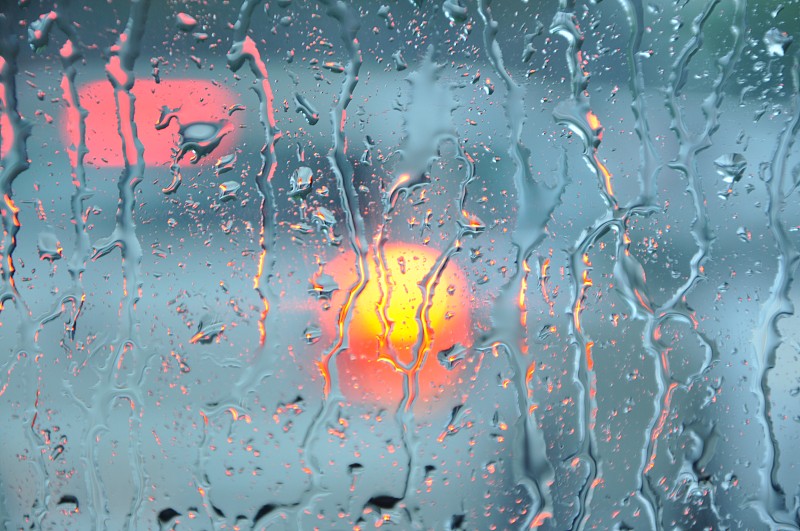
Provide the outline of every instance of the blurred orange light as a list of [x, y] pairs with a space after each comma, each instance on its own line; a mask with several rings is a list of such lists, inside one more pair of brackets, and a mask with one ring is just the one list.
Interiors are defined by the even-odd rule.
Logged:
[[[457, 344], [469, 347], [471, 340], [471, 311], [466, 279], [454, 262], [449, 262], [441, 273], [438, 283], [431, 292], [432, 283], [426, 277], [435, 267], [441, 253], [431, 248], [410, 244], [387, 243], [384, 247], [385, 269], [377, 265], [378, 255], [371, 246], [366, 258], [370, 279], [354, 303], [347, 329], [348, 348], [337, 357], [340, 388], [346, 399], [354, 403], [370, 403], [389, 409], [397, 406], [403, 398], [405, 390], [404, 374], [418, 375], [419, 388], [415, 401], [431, 402], [436, 399], [440, 389], [456, 385], [462, 367], [457, 365], [449, 371], [437, 359], [437, 354]], [[332, 296], [332, 308], [338, 308], [344, 301], [348, 290], [356, 281], [354, 253], [346, 253], [331, 261], [326, 268], [341, 288]], [[336, 324], [332, 314], [323, 319], [328, 334], [335, 334]], [[427, 284], [432, 296], [428, 302], [428, 312], [421, 311]]]

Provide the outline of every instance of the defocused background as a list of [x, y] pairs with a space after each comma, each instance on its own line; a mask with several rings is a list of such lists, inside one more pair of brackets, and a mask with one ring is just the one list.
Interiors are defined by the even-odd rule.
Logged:
[[798, 127], [798, 2], [723, 0], [682, 2], [469, 0], [305, 1], [297, 0], [45, 2], [21, 1], [0, 4], [0, 183], [3, 236], [0, 246], [0, 521], [6, 529], [522, 529], [796, 529], [800, 523], [800, 457], [792, 450], [800, 437], [800, 323], [794, 313], [800, 232]]

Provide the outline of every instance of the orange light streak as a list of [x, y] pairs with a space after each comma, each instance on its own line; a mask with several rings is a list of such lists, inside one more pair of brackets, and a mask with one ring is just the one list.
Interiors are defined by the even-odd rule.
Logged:
[[412, 383], [416, 377], [425, 357], [432, 344], [432, 333], [429, 312], [433, 302], [432, 298], [433, 294], [434, 286], [438, 283], [447, 261], [443, 259], [439, 261], [436, 269], [425, 284], [423, 299], [423, 304], [420, 306], [423, 338], [420, 346], [415, 355], [414, 363], [409, 371], [409, 377], [408, 398], [405, 408], [408, 411], [413, 404], [416, 397], [415, 387]]
[[332, 357], [344, 344], [345, 324], [346, 319], [349, 313], [357, 294], [361, 292], [366, 283], [366, 271], [363, 256], [357, 256], [358, 280], [353, 286], [349, 292], [346, 301], [342, 306], [337, 321], [337, 339], [333, 347], [323, 355], [322, 359], [318, 363], [318, 367], [322, 376], [324, 381], [323, 392], [326, 398], [329, 396], [332, 383], [329, 364]]
[[[596, 146], [593, 150], [593, 159], [596, 166], [602, 175], [604, 183], [604, 187], [607, 195], [613, 197], [614, 194], [611, 182], [612, 175], [604, 164], [600, 160], [597, 154], [597, 150]], [[598, 140], [602, 142], [603, 132], [602, 124], [599, 119], [592, 111], [588, 111], [586, 114], [587, 123], [596, 135]]]
[[398, 363], [395, 359], [382, 353], [378, 356], [378, 361], [387, 363], [397, 372], [404, 374], [408, 374], [408, 372], [400, 365]]
[[653, 313], [653, 311], [641, 294], [638, 289], [634, 289], [634, 294], [636, 297], [641, 306], [643, 306], [648, 312]]
[[533, 390], [529, 387], [536, 369], [536, 363], [534, 360], [529, 366], [526, 371], [526, 375], [525, 379], [528, 397], [532, 399]]
[[597, 116], [590, 110], [586, 114], [587, 121], [592, 130], [596, 130], [601, 128], [602, 126]]
[[[379, 335], [379, 346], [381, 354], [379, 358], [390, 363], [397, 371], [401, 370], [394, 359], [390, 360], [384, 357], [389, 353], [391, 346], [389, 340], [390, 323], [387, 314], [387, 310], [391, 293], [390, 285], [388, 281], [388, 272], [385, 266], [383, 253], [380, 244], [380, 240], [382, 235], [382, 231], [378, 231], [375, 236], [373, 243], [373, 249], [378, 272], [377, 281], [380, 294], [378, 302], [378, 314], [380, 318], [381, 333]], [[386, 292], [384, 292], [382, 286], [385, 279]]]
[[4, 198], [5, 202], [12, 213], [12, 218], [13, 224], [17, 227], [21, 227], [18, 219], [18, 215], [20, 211], [13, 200], [8, 194], [4, 194]]
[[546, 519], [552, 519], [553, 517], [552, 513], [548, 512], [540, 512], [534, 519], [531, 524], [531, 529], [536, 528], [543, 526]]
[[393, 184], [391, 188], [388, 192], [388, 197], [392, 197], [397, 190], [403, 187], [407, 183], [411, 180], [411, 176], [407, 173], [403, 173], [398, 177], [397, 181]]
[[40, 394], [40, 388], [37, 388], [36, 392], [36, 396], [34, 404], [34, 414], [30, 425], [31, 429], [33, 429], [35, 425], [38, 415], [38, 409]]
[[267, 298], [262, 296], [262, 301], [264, 305], [264, 308], [261, 313], [258, 324], [259, 333], [260, 341], [260, 345], [263, 346], [266, 340], [266, 327], [265, 323], [268, 315], [270, 306]]
[[614, 196], [611, 180], [612, 175], [607, 168], [599, 159], [596, 153], [593, 156], [594, 160], [601, 172], [604, 180], [604, 184], [606, 192], [609, 196]]
[[549, 312], [551, 316], [554, 316], [554, 303], [550, 298], [547, 286], [547, 281], [549, 278], [550, 258], [546, 258], [546, 259], [542, 261], [540, 272], [540, 285], [541, 291], [544, 301], [548, 304], [549, 308]]
[[[523, 328], [527, 328], [527, 316], [526, 295], [528, 284], [528, 275], [531, 271], [531, 270], [526, 260], [523, 260], [522, 265], [524, 273], [521, 279], [518, 301], [518, 305], [520, 309], [520, 323]], [[525, 345], [523, 350], [527, 352], [527, 345]]]
[[581, 300], [580, 296], [575, 303], [573, 309], [573, 323], [575, 328], [579, 333], [582, 332], [580, 320], [580, 314], [582, 309]]
[[649, 472], [653, 468], [657, 453], [657, 441], [663, 430], [667, 417], [669, 413], [672, 396], [678, 384], [674, 382], [670, 384], [670, 385], [665, 395], [663, 407], [658, 421], [651, 436], [651, 440], [653, 443], [653, 449], [648, 464], [645, 469], [645, 473]]

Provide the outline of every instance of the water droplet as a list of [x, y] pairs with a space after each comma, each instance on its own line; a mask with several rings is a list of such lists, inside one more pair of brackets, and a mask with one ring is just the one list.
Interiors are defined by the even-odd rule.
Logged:
[[319, 120], [319, 114], [313, 106], [303, 95], [296, 93], [294, 97], [296, 106], [296, 112], [301, 113], [305, 118], [309, 125], [316, 125]]
[[80, 509], [79, 499], [76, 496], [67, 494], [68, 495], [62, 495], [57, 503], [59, 510], [63, 512], [68, 514], [73, 513], [78, 513]]
[[408, 66], [400, 50], [396, 50], [392, 55], [395, 65], [396, 71], [400, 71], [407, 70]]
[[330, 245], [339, 245], [342, 239], [342, 235], [336, 236], [334, 230], [337, 222], [333, 212], [326, 208], [319, 206], [312, 213], [311, 218]]
[[533, 23], [533, 30], [531, 33], [527, 33], [524, 38], [524, 45], [522, 55], [522, 62], [527, 63], [530, 61], [536, 51], [536, 49], [533, 43], [536, 37], [540, 36], [544, 29], [544, 24], [536, 18]]
[[345, 70], [344, 66], [340, 63], [333, 61], [327, 61], [323, 63], [323, 67], [335, 73], [341, 73]]
[[390, 8], [386, 5], [382, 5], [377, 11], [377, 15], [383, 19], [384, 19], [387, 28], [394, 29], [395, 25], [394, 20], [390, 12]]
[[207, 313], [202, 317], [198, 323], [196, 332], [191, 338], [189, 343], [211, 344], [219, 335], [223, 333], [226, 328], [224, 324], [219, 321], [217, 317], [210, 313]]
[[[309, 167], [301, 166], [294, 171], [290, 179], [290, 190], [288, 194], [292, 198], [297, 197], [304, 198], [310, 193], [313, 182], [313, 172]], [[323, 221], [327, 224], [332, 215], [328, 216], [323, 213]], [[332, 223], [336, 223], [334, 218]]]
[[448, 370], [452, 370], [458, 366], [465, 358], [468, 351], [465, 347], [459, 344], [455, 344], [450, 347], [437, 353], [437, 360], [442, 366]]
[[537, 335], [538, 339], [544, 341], [548, 339], [552, 334], [553, 326], [550, 324], [544, 324]]
[[339, 289], [339, 287], [335, 280], [331, 276], [326, 273], [318, 272], [310, 279], [309, 286], [309, 294], [314, 295], [318, 300], [325, 299], [330, 299], [333, 292]]
[[162, 526], [169, 523], [174, 519], [182, 514], [178, 512], [172, 508], [168, 508], [163, 510], [158, 513], [158, 521]]
[[222, 202], [230, 201], [236, 198], [236, 193], [240, 190], [241, 186], [239, 182], [233, 181], [227, 181], [219, 185], [219, 195], [218, 199]]
[[234, 153], [219, 158], [216, 162], [214, 166], [216, 176], [219, 177], [219, 175], [229, 172], [233, 169], [236, 161], [236, 154]]
[[47, 260], [51, 262], [61, 259], [63, 250], [61, 245], [57, 237], [53, 232], [41, 232], [38, 237], [38, 242], [37, 246], [40, 260]]
[[315, 325], [311, 325], [306, 328], [303, 332], [303, 337], [307, 344], [313, 344], [318, 342], [322, 334], [321, 329]]
[[196, 27], [198, 22], [195, 18], [188, 14], [183, 12], [181, 12], [176, 15], [176, 27], [180, 30], [184, 32], [190, 32]]
[[442, 10], [447, 18], [453, 23], [464, 23], [468, 18], [468, 10], [463, 4], [461, 0], [445, 0], [442, 5]]
[[37, 51], [44, 49], [48, 45], [51, 29], [58, 17], [56, 11], [50, 11], [49, 13], [41, 15], [37, 20], [31, 23], [28, 32], [28, 41], [32, 50]]
[[246, 108], [245, 106], [241, 104], [234, 104], [229, 107], [227, 112], [228, 116], [232, 116], [235, 112], [239, 111], [243, 111], [247, 109]]
[[793, 37], [787, 33], [783, 32], [776, 28], [772, 28], [766, 32], [763, 38], [763, 41], [767, 48], [767, 52], [770, 56], [777, 57], [783, 57], [786, 52], [793, 41]]
[[740, 240], [744, 242], [748, 242], [751, 240], [752, 236], [750, 232], [746, 227], [742, 226], [740, 226], [737, 230], [737, 235], [739, 236]]
[[714, 163], [717, 169], [717, 173], [722, 176], [723, 182], [728, 186], [723, 190], [718, 192], [718, 196], [724, 199], [733, 193], [733, 184], [740, 181], [746, 169], [747, 163], [743, 155], [739, 153], [732, 153], [723, 155], [715, 159]]
[[298, 232], [300, 234], [310, 234], [314, 232], [314, 228], [310, 224], [303, 222], [299, 222], [297, 223], [291, 224], [290, 228], [294, 231]]
[[181, 137], [178, 156], [179, 161], [185, 153], [192, 151], [193, 155], [190, 158], [190, 162], [195, 163], [201, 158], [212, 152], [219, 144], [224, 136], [231, 132], [233, 128], [232, 124], [227, 121], [221, 121], [217, 122], [199, 122], [191, 123], [181, 127], [179, 133]]

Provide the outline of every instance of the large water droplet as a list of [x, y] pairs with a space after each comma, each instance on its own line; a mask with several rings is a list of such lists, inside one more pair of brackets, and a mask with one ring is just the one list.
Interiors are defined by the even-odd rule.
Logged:
[[772, 28], [766, 32], [763, 38], [763, 41], [766, 46], [768, 54], [775, 57], [783, 57], [786, 52], [793, 41], [793, 37], [787, 33], [776, 28]]

